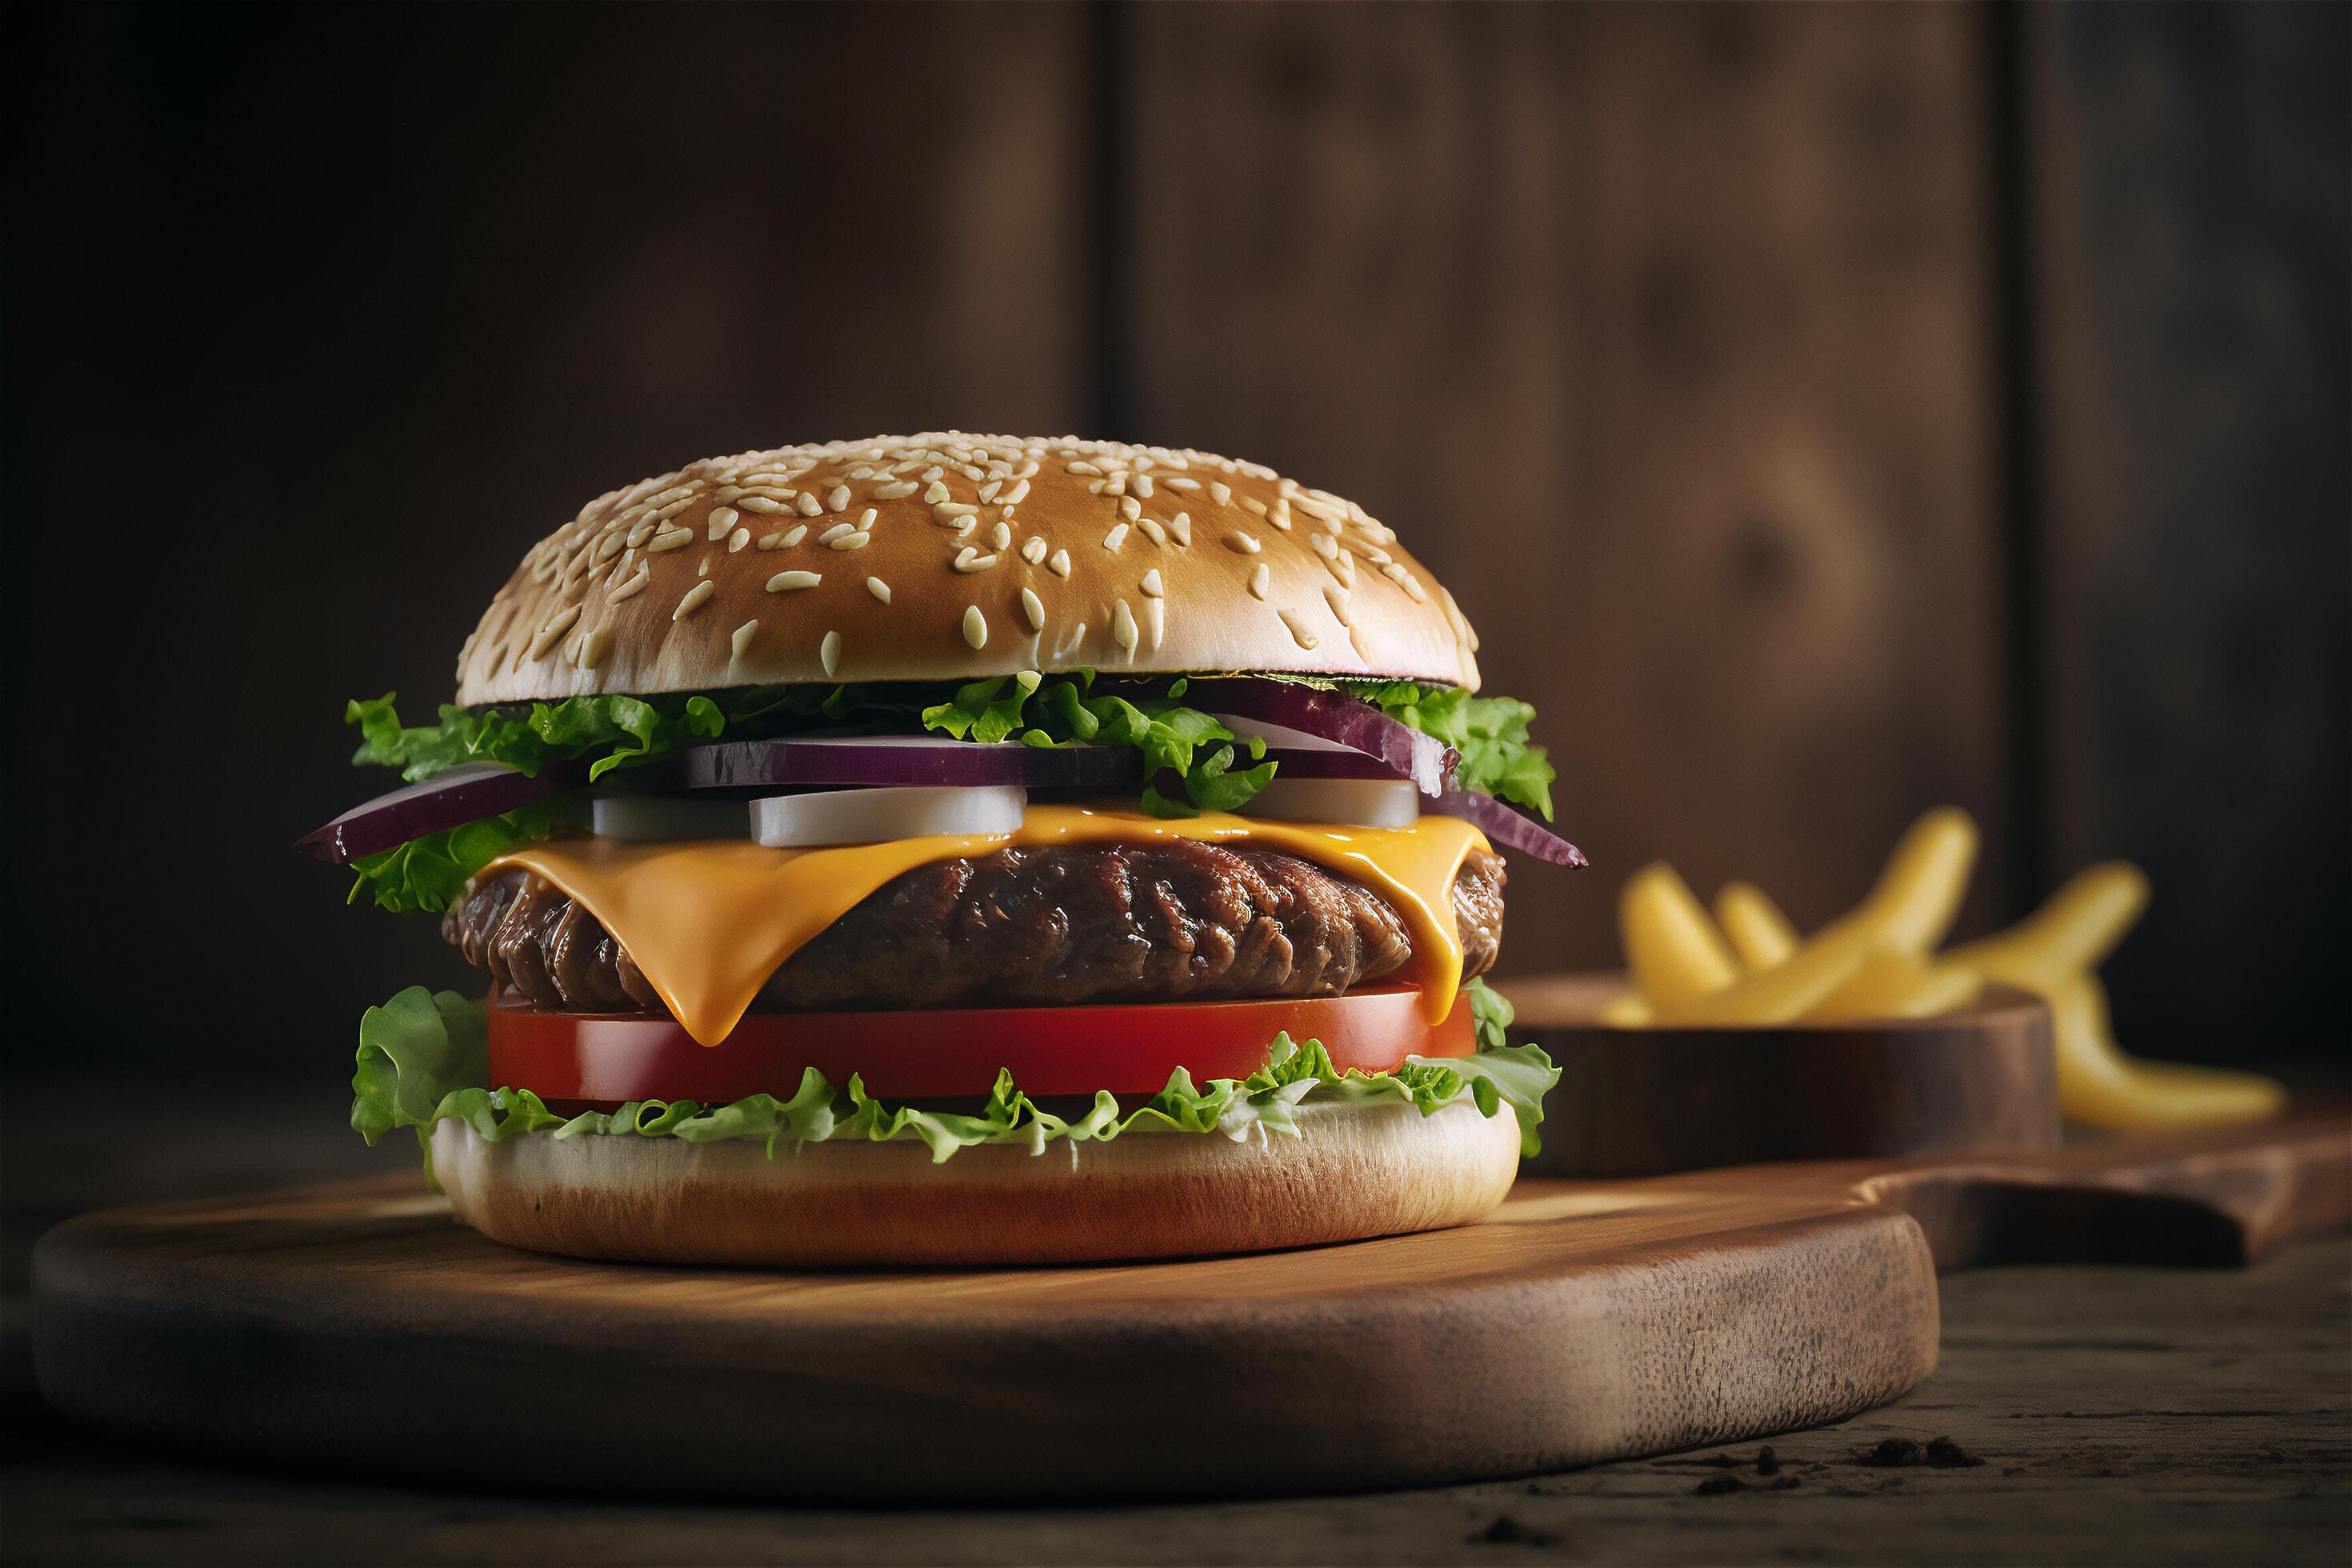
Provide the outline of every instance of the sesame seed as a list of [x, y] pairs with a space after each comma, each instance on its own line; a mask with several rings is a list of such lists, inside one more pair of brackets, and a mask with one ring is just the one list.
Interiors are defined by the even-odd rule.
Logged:
[[605, 596], [606, 604], [618, 604], [643, 591], [649, 582], [649, 566], [640, 562], [634, 574], [611, 590]]
[[1055, 550], [1048, 563], [1049, 569], [1056, 575], [1066, 579], [1069, 577], [1072, 568], [1071, 559], [1066, 550]]
[[663, 531], [656, 534], [645, 547], [648, 553], [664, 552], [681, 547], [692, 542], [695, 538], [692, 529], [677, 528]]
[[1190, 516], [1188, 512], [1178, 512], [1169, 524], [1169, 529], [1181, 545], [1189, 547], [1192, 542]]
[[1146, 607], [1150, 645], [1156, 651], [1163, 642], [1168, 603], [1163, 599], [1155, 598], [1147, 601]]
[[821, 514], [824, 510], [814, 493], [803, 491], [795, 499], [795, 505], [800, 513], [804, 516], [814, 517]]
[[1401, 564], [1392, 563], [1381, 568], [1381, 574], [1401, 584], [1416, 603], [1427, 603], [1426, 592], [1417, 579]]
[[1141, 514], [1140, 501], [1131, 495], [1124, 495], [1119, 498], [1119, 510], [1122, 515], [1130, 521], [1139, 518]]
[[1003, 500], [1008, 505], [1016, 504], [1024, 500], [1030, 492], [1030, 482], [1027, 477], [1018, 478], [1008, 491], [1003, 494]]
[[936, 484], [943, 479], [945, 468], [935, 464], [925, 469], [920, 477], [927, 483]]
[[710, 559], [707, 552], [698, 563], [697, 570], [697, 577], [708, 577]]
[[1391, 563], [1391, 556], [1378, 545], [1359, 542], [1352, 546], [1355, 551], [1377, 565], [1384, 566]]
[[1160, 571], [1156, 567], [1147, 571], [1140, 582], [1141, 592], [1148, 595], [1157, 598], [1164, 596], [1164, 586]]
[[601, 663], [609, 647], [614, 628], [608, 624], [600, 626], [589, 632], [581, 644], [578, 661], [581, 668], [593, 669]]
[[1041, 535], [1033, 535], [1023, 542], [1020, 552], [1024, 560], [1033, 564], [1040, 563], [1048, 552], [1045, 539]]
[[726, 536], [738, 521], [740, 513], [735, 509], [722, 506], [714, 508], [709, 515], [708, 539], [714, 542]]
[[979, 507], [971, 503], [961, 503], [943, 500], [931, 504], [933, 521], [951, 526], [961, 519], [977, 516]]
[[967, 545], [959, 551], [952, 563], [953, 569], [959, 573], [969, 574], [991, 569], [998, 563], [999, 557], [993, 553], [982, 555], [973, 547]]
[[[659, 525], [646, 521], [632, 527], [625, 537], [625, 543], [628, 548], [635, 549], [642, 546], [652, 535]], [[534, 576], [540, 575], [535, 572]]]
[[1129, 531], [1129, 525], [1123, 521], [1112, 528], [1103, 540], [1104, 547], [1115, 552], [1121, 549]]
[[1170, 488], [1191, 491], [1198, 491], [1201, 488], [1200, 481], [1188, 476], [1173, 476], [1165, 478], [1160, 481]]
[[1279, 498], [1266, 514], [1268, 521], [1277, 528], [1286, 531], [1291, 529], [1293, 521], [1290, 513], [1288, 498]]
[[530, 643], [527, 657], [532, 660], [542, 657], [562, 639], [563, 636], [580, 617], [583, 605], [574, 603], [560, 610], [545, 623]]
[[1103, 482], [1102, 492], [1126, 500], [1127, 478], [1123, 472], [1108, 476]]
[[982, 486], [978, 492], [979, 500], [982, 502], [992, 502], [1003, 482], [1002, 479], [995, 479]]
[[871, 533], [862, 530], [856, 530], [826, 541], [830, 549], [839, 552], [852, 551], [864, 548], [870, 542]]
[[900, 480], [887, 483], [876, 487], [872, 493], [877, 500], [893, 500], [901, 499], [914, 494], [918, 488], [913, 482]]
[[1042, 682], [1041, 673], [1034, 669], [1024, 669], [1016, 672], [1014, 677], [1016, 683], [1024, 694], [1034, 694]]
[[1221, 481], [1212, 480], [1207, 488], [1212, 500], [1218, 505], [1223, 506], [1231, 504], [1232, 495], [1230, 488]]
[[1327, 535], [1312, 534], [1307, 537], [1307, 544], [1327, 562], [1334, 561], [1339, 553], [1337, 543]]
[[696, 583], [681, 598], [671, 617], [674, 623], [681, 621], [715, 594], [715, 584], [706, 579]]
[[935, 505], [950, 500], [950, 493], [943, 483], [940, 482], [937, 470], [932, 470], [929, 477], [930, 482], [922, 493], [922, 500]]
[[1297, 496], [1296, 500], [1297, 507], [1320, 521], [1336, 524], [1346, 521], [1345, 503], [1328, 504], [1315, 498], [1314, 494]]
[[1261, 563], [1254, 570], [1249, 584], [1249, 590], [1253, 595], [1262, 600], [1266, 599], [1270, 583], [1270, 571], [1267, 565]]
[[625, 543], [625, 533], [616, 531], [607, 533], [598, 543], [593, 555], [594, 563], [600, 564], [620, 552]]
[[854, 531], [854, 525], [845, 521], [832, 524], [818, 536], [818, 543], [828, 544], [842, 535]]
[[755, 617], [742, 624], [730, 634], [730, 649], [732, 660], [740, 661], [760, 623]]
[[1167, 532], [1162, 524], [1156, 520], [1147, 517], [1139, 520], [1138, 525], [1155, 545], [1165, 547], [1167, 541]]
[[1254, 536], [1243, 531], [1235, 531], [1227, 536], [1225, 542], [1229, 548], [1244, 553], [1257, 553], [1261, 548], [1260, 542]]
[[1139, 638], [1137, 623], [1127, 601], [1122, 598], [1115, 602], [1113, 620], [1113, 636], [1118, 645], [1131, 655], [1136, 648]]
[[1066, 466], [1066, 471], [1075, 474], [1099, 476], [1103, 470], [1093, 463], [1082, 460], [1069, 462]]
[[851, 500], [851, 492], [847, 486], [838, 484], [826, 495], [824, 510], [835, 512], [845, 510]]
[[1144, 499], [1150, 499], [1153, 493], [1153, 479], [1149, 473], [1138, 473], [1132, 482], [1132, 489], [1135, 496]]
[[1324, 584], [1323, 595], [1335, 618], [1343, 626], [1351, 626], [1349, 609], [1349, 595], [1348, 590], [1336, 584]]
[[770, 578], [766, 584], [766, 592], [776, 593], [801, 590], [817, 585], [822, 580], [821, 574], [804, 570], [793, 570], [779, 573]]
[[1278, 610], [1277, 614], [1290, 632], [1296, 642], [1302, 649], [1312, 650], [1318, 646], [1318, 639], [1293, 610], [1286, 609]]
[[739, 504], [744, 510], [762, 514], [772, 514], [787, 510], [785, 505], [770, 497], [746, 494], [740, 497]]
[[995, 548], [1000, 551], [1009, 548], [1011, 543], [1012, 532], [1009, 523], [1000, 520], [992, 529], [990, 536]]
[[1024, 585], [1020, 592], [1020, 597], [1024, 611], [1034, 630], [1042, 631], [1045, 624], [1045, 610], [1042, 601], [1033, 589]]
[[1268, 510], [1265, 502], [1254, 497], [1243, 497], [1240, 504], [1245, 509], [1260, 516], [1265, 515]]
[[868, 507], [863, 510], [858, 520], [857, 525], [861, 530], [869, 529], [878, 518], [878, 509]]
[[713, 492], [715, 500], [722, 503], [730, 501], [745, 493], [744, 488], [739, 485], [729, 484]]
[[837, 630], [827, 630], [820, 643], [820, 659], [823, 669], [828, 677], [834, 676], [836, 672], [843, 639]]
[[1356, 572], [1354, 557], [1344, 552], [1336, 555], [1328, 563], [1334, 574], [1340, 583], [1352, 590], [1355, 584]]
[[984, 648], [988, 637], [987, 622], [978, 605], [970, 605], [962, 616], [961, 630], [964, 640], [975, 650]]

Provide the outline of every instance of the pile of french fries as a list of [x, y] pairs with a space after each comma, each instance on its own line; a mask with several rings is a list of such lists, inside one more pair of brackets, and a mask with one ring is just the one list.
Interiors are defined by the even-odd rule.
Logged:
[[2248, 1073], [2134, 1059], [2116, 1046], [2096, 968], [2141, 915], [2150, 892], [2146, 876], [2130, 864], [2111, 861], [2079, 873], [2029, 918], [2008, 931], [1937, 952], [1964, 897], [1979, 847], [1978, 827], [1966, 812], [1948, 807], [1929, 811], [1905, 834], [1868, 896], [1853, 910], [1804, 939], [1760, 888], [1737, 881], [1719, 890], [1711, 914], [1671, 866], [1655, 862], [1634, 874], [1620, 896], [1621, 931], [1634, 990], [1608, 1005], [1601, 1020], [1614, 1026], [1764, 1026], [1930, 1016], [1969, 1006], [1990, 982], [2042, 995], [2052, 1008], [2061, 1109], [2067, 1120], [2097, 1129], [2133, 1130], [2250, 1120], [2275, 1113], [2284, 1101], [2279, 1084]]

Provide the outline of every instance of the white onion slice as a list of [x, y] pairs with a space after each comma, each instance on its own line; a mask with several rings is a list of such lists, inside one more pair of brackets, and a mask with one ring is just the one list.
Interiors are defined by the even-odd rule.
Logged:
[[1022, 826], [1027, 792], [1019, 786], [917, 786], [864, 788], [766, 797], [751, 802], [752, 837], [762, 846], [801, 847], [887, 841], [929, 836], [1009, 833]]
[[593, 831], [599, 837], [625, 843], [647, 843], [700, 839], [743, 838], [750, 833], [751, 816], [741, 800], [685, 798], [656, 795], [621, 795], [594, 798], [592, 808]]
[[1249, 717], [1227, 713], [1213, 713], [1212, 717], [1223, 723], [1237, 736], [1262, 739], [1270, 745], [1301, 751], [1322, 751], [1364, 754], [1355, 749], [1301, 730]]
[[1277, 777], [1241, 808], [1242, 814], [1278, 820], [1387, 828], [1411, 827], [1419, 816], [1422, 795], [1414, 784], [1405, 780], [1366, 780]]

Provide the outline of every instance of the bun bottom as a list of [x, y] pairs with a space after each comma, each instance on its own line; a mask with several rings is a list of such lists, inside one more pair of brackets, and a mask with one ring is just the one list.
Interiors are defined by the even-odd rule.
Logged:
[[1297, 1137], [1132, 1131], [1108, 1143], [1050, 1143], [1040, 1155], [1013, 1145], [971, 1146], [936, 1164], [921, 1142], [781, 1146], [772, 1159], [758, 1140], [702, 1143], [622, 1135], [485, 1141], [463, 1121], [443, 1121], [432, 1135], [433, 1166], [458, 1217], [493, 1239], [527, 1249], [593, 1258], [689, 1264], [802, 1267], [1039, 1264], [1177, 1257], [1293, 1247], [1463, 1225], [1485, 1215], [1504, 1199], [1517, 1173], [1520, 1132], [1507, 1111], [1488, 1119], [1463, 1101], [1425, 1117], [1406, 1103], [1299, 1106]]

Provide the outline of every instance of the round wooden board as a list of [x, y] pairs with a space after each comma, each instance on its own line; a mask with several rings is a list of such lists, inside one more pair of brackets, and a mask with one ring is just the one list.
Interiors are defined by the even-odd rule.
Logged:
[[1523, 1182], [1495, 1215], [1465, 1228], [1298, 1251], [1175, 1263], [1020, 1270], [785, 1274], [586, 1263], [511, 1251], [459, 1227], [414, 1180], [383, 1179], [87, 1215], [45, 1237], [35, 1257], [35, 1355], [44, 1393], [69, 1415], [219, 1455], [495, 1484], [875, 1502], [1297, 1494], [1517, 1475], [1830, 1421], [1898, 1395], [1933, 1370], [1938, 1322], [1934, 1258], [1918, 1223], [1857, 1200], [1849, 1183], [1750, 1173], [1663, 1185]]

